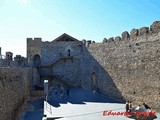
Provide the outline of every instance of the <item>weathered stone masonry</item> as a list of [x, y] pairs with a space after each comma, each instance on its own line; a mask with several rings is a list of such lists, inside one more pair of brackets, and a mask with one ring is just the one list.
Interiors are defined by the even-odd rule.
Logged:
[[[109, 97], [116, 98], [120, 101], [123, 101], [123, 97], [121, 95], [119, 91], [116, 87], [113, 81], [106, 71], [102, 68], [102, 67], [93, 57], [89, 52], [86, 47], [85, 48], [84, 42], [79, 41], [66, 34], [64, 34], [51, 42], [44, 42], [39, 38], [34, 39], [34, 40], [30, 38], [27, 39], [27, 55], [29, 65], [34, 67], [39, 66], [39, 73], [41, 77], [41, 81], [38, 82], [42, 84], [44, 79], [49, 79], [50, 83], [55, 81], [57, 78], [61, 80], [62, 85], [66, 81], [71, 84], [72, 84], [72, 88], [77, 86], [81, 87], [85, 89], [100, 89], [102, 93], [103, 92], [106, 93]], [[88, 45], [92, 42], [90, 41], [91, 42], [87, 42], [87, 46]], [[104, 82], [106, 83], [104, 87]], [[71, 57], [71, 59], [68, 58]], [[105, 81], [102, 80], [105, 79]], [[52, 84], [55, 85], [55, 83]]]
[[19, 110], [22, 106], [22, 105], [26, 99], [26, 98], [30, 96], [30, 92], [32, 87], [32, 84], [31, 84], [37, 74], [37, 73], [36, 69], [32, 68], [0, 68], [0, 114], [1, 120], [3, 117], [3, 120], [15, 120], [17, 117]]
[[133, 29], [130, 34], [126, 31], [122, 33], [122, 37], [118, 36], [114, 38], [112, 37], [108, 39], [104, 38], [103, 43], [96, 43], [93, 41], [80, 41], [66, 34], [64, 34], [54, 40], [50, 42], [44, 41], [40, 38], [27, 38], [27, 59], [19, 55], [17, 55], [12, 61], [12, 53], [10, 52], [6, 53], [5, 59], [0, 59], [0, 116], [5, 120], [13, 120], [16, 116], [17, 112], [13, 112], [18, 110], [23, 102], [30, 94], [31, 90], [34, 90], [36, 85], [40, 85], [43, 86], [43, 80], [48, 79], [51, 87], [57, 84], [66, 85], [74, 87], [80, 87], [84, 89], [94, 90], [100, 90], [101, 93], [107, 95], [107, 96], [120, 101], [128, 100], [132, 100], [136, 104], [144, 102], [151, 105], [151, 107], [159, 110], [160, 106], [160, 34], [160, 22], [156, 21], [149, 27], [143, 27], [139, 29]]
[[[91, 44], [88, 48], [90, 52], [103, 68], [108, 72], [111, 77], [124, 98], [127, 100], [132, 100], [135, 104], [139, 104], [140, 103], [145, 102], [149, 104], [154, 108], [160, 109], [160, 102], [159, 104], [160, 98], [160, 31], [160, 22], [155, 22], [151, 25], [150, 30], [148, 27], [144, 27], [138, 30], [139, 29], [133, 29], [130, 34], [127, 32], [122, 33], [122, 37], [117, 37], [120, 39], [116, 40], [112, 39], [113, 40], [106, 40], [105, 38], [103, 43], [101, 43]], [[106, 80], [104, 78], [101, 82]]]

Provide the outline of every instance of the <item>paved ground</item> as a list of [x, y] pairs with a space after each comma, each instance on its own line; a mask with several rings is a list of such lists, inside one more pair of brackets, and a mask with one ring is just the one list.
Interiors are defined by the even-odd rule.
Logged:
[[[54, 92], [55, 91], [51, 91], [49, 95], [50, 95], [48, 102], [43, 101], [43, 99], [38, 99], [33, 101], [29, 101], [27, 104], [26, 110], [24, 111], [20, 120], [45, 120], [45, 116], [43, 119], [43, 114], [48, 116], [46, 117], [48, 118], [60, 118], [57, 120], [134, 120], [129, 118], [128, 118], [125, 116], [103, 116], [103, 111], [106, 110], [108, 111], [111, 110], [115, 112], [123, 112], [125, 111], [124, 106], [125, 108], [125, 104], [121, 103], [117, 103], [117, 102], [111, 99], [109, 99], [105, 96], [98, 94], [94, 94], [90, 91], [88, 91], [77, 89], [71, 89], [70, 91], [70, 95], [67, 99], [67, 97], [65, 97], [62, 99], [60, 99], [59, 95], [55, 95]], [[158, 118], [155, 120], [160, 120], [160, 116], [158, 113]]]
[[[74, 105], [69, 103], [65, 104], [61, 104], [61, 107], [57, 109], [55, 108], [51, 108], [52, 110], [52, 114], [50, 114], [50, 111], [45, 111], [46, 114], [47, 112], [47, 117], [50, 118], [61, 118], [61, 120], [85, 120], [83, 119], [90, 120], [105, 120], [109, 118], [111, 120], [125, 120], [130, 119], [124, 116], [103, 116], [103, 111], [107, 109], [107, 110], [112, 109], [114, 111], [124, 111], [123, 108], [120, 108], [124, 105], [120, 104], [115, 104], [99, 103], [93, 103], [85, 102], [85, 104], [81, 105], [76, 104]], [[115, 107], [114, 108], [114, 109], [111, 108]]]
[[43, 107], [44, 109], [44, 103], [43, 105], [44, 99], [43, 98], [39, 98], [37, 99], [32, 101], [28, 101], [26, 107], [23, 109], [25, 109], [22, 113], [20, 117], [20, 120], [42, 120], [43, 114], [43, 110], [44, 112]]
[[53, 91], [51, 95], [51, 96], [48, 101], [49, 102], [44, 102], [44, 114], [47, 115], [47, 118], [59, 118], [61, 120], [103, 120], [129, 120], [131, 119], [123, 115], [121, 116], [103, 116], [103, 111], [107, 110], [107, 111], [111, 110], [115, 112], [124, 112], [125, 110], [125, 104], [123, 103], [118, 103], [115, 101], [111, 99], [109, 99], [105, 96], [98, 94], [93, 94], [93, 92], [89, 91], [82, 90], [78, 89], [74, 89], [70, 90], [70, 96], [67, 98], [60, 99], [59, 95], [55, 95]]

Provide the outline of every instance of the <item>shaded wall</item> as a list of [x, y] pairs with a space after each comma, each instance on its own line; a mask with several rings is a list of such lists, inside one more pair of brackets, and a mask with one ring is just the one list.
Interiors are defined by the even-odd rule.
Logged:
[[[83, 89], [93, 90], [94, 89], [99, 89], [102, 93], [107, 95], [108, 96], [116, 99], [120, 101], [124, 100], [120, 92], [117, 88], [112, 79], [107, 72], [97, 61], [90, 53], [83, 43], [79, 41], [72, 41], [46, 42], [42, 42], [41, 39], [37, 41], [37, 40], [28, 39], [27, 42], [27, 54], [29, 61], [29, 63], [32, 67], [33, 56], [38, 54], [40, 56], [41, 60], [41, 65], [49, 65], [53, 63], [62, 57], [68, 57], [68, 50], [70, 50], [70, 56], [73, 57], [72, 60], [67, 59], [67, 60], [64, 59], [55, 63], [52, 67], [52, 73], [50, 73], [50, 69], [46, 67], [42, 69], [40, 74], [49, 74], [56, 75], [60, 76], [61, 80], [68, 81], [72, 83], [73, 84], [78, 85], [80, 84]], [[98, 80], [94, 81], [93, 82], [92, 75], [94, 72]]]
[[3, 120], [14, 120], [17, 116], [18, 113], [21, 106], [24, 102], [27, 97], [29, 97], [31, 88], [32, 85], [31, 84], [33, 79], [35, 75], [33, 77], [33, 74], [35, 70], [31, 68], [0, 68], [0, 115]]
[[[145, 42], [145, 39], [141, 40], [134, 41], [130, 39], [130, 41], [124, 40], [101, 43], [91, 44], [89, 48], [88, 48], [90, 52], [98, 62], [109, 74], [113, 80], [118, 89], [122, 94], [123, 97], [127, 100], [132, 100], [135, 104], [139, 104], [140, 103], [145, 102], [150, 105], [151, 105], [152, 108], [156, 108], [159, 109], [160, 107], [160, 102], [159, 104], [160, 98], [160, 40], [157, 35], [159, 35], [156, 33], [156, 35], [153, 35], [155, 39], [147, 39]], [[102, 80], [101, 82], [104, 84], [108, 84]], [[154, 38], [151, 36], [147, 36], [150, 38]]]
[[[37, 41], [38, 40], [32, 40], [28, 39], [27, 46], [27, 54], [30, 66], [34, 66], [34, 59], [33, 59], [35, 55], [39, 55], [40, 57], [40, 62], [41, 60], [40, 66], [45, 66], [53, 64], [52, 69], [52, 73], [50, 73], [50, 69], [48, 67], [41, 69], [39, 73], [42, 75], [54, 75], [58, 76], [63, 80], [65, 80], [75, 84], [80, 84], [82, 77], [82, 70], [81, 66], [82, 62], [82, 50], [83, 46], [82, 42], [75, 41], [71, 41], [63, 42], [65, 41], [55, 42], [42, 42], [41, 40]], [[72, 59], [65, 59], [66, 58], [69, 58], [67, 57], [72, 57]], [[54, 65], [54, 62], [56, 62], [56, 63]], [[61, 58], [65, 58], [64, 59], [61, 59]], [[40, 80], [43, 81], [43, 79]], [[57, 63], [56, 61], [58, 61]]]
[[[82, 83], [82, 88], [87, 89], [93, 90], [95, 89], [94, 87], [98, 88], [101, 93], [106, 95], [111, 98], [118, 100], [120, 102], [124, 102], [124, 99], [114, 82], [108, 73], [109, 72], [105, 69], [103, 67], [94, 57], [94, 54], [92, 57], [92, 55], [85, 46], [84, 48], [83, 46], [83, 62], [82, 67], [83, 75], [83, 79], [81, 85]], [[96, 77], [97, 81], [95, 81], [97, 85], [95, 87], [94, 82], [93, 80], [95, 80], [91, 77], [94, 77], [91, 75], [96, 74]]]

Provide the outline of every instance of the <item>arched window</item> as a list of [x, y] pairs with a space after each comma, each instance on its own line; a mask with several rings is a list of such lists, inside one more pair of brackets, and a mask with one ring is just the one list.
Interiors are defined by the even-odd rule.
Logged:
[[41, 59], [39, 55], [37, 53], [35, 56], [34, 54], [33, 61], [35, 67], [36, 67], [40, 66], [41, 62]]

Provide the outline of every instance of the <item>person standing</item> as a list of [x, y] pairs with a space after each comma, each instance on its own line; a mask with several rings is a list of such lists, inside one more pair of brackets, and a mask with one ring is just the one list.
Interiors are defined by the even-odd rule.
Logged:
[[138, 105], [135, 109], [137, 111], [139, 111], [140, 107], [142, 106]]
[[60, 91], [60, 99], [62, 99], [64, 95], [64, 90], [63, 86], [61, 86]]
[[148, 113], [149, 111], [150, 113], [151, 109], [147, 104], [143, 103], [144, 106]]
[[70, 92], [69, 87], [68, 89], [67, 87], [66, 93], [69, 98]]
[[126, 112], [129, 112], [129, 101], [126, 102], [126, 106], [125, 109], [126, 107]]
[[54, 94], [57, 95], [58, 93], [58, 89], [56, 87], [54, 90]]
[[129, 112], [131, 112], [132, 108], [132, 101], [130, 101], [129, 104]]

